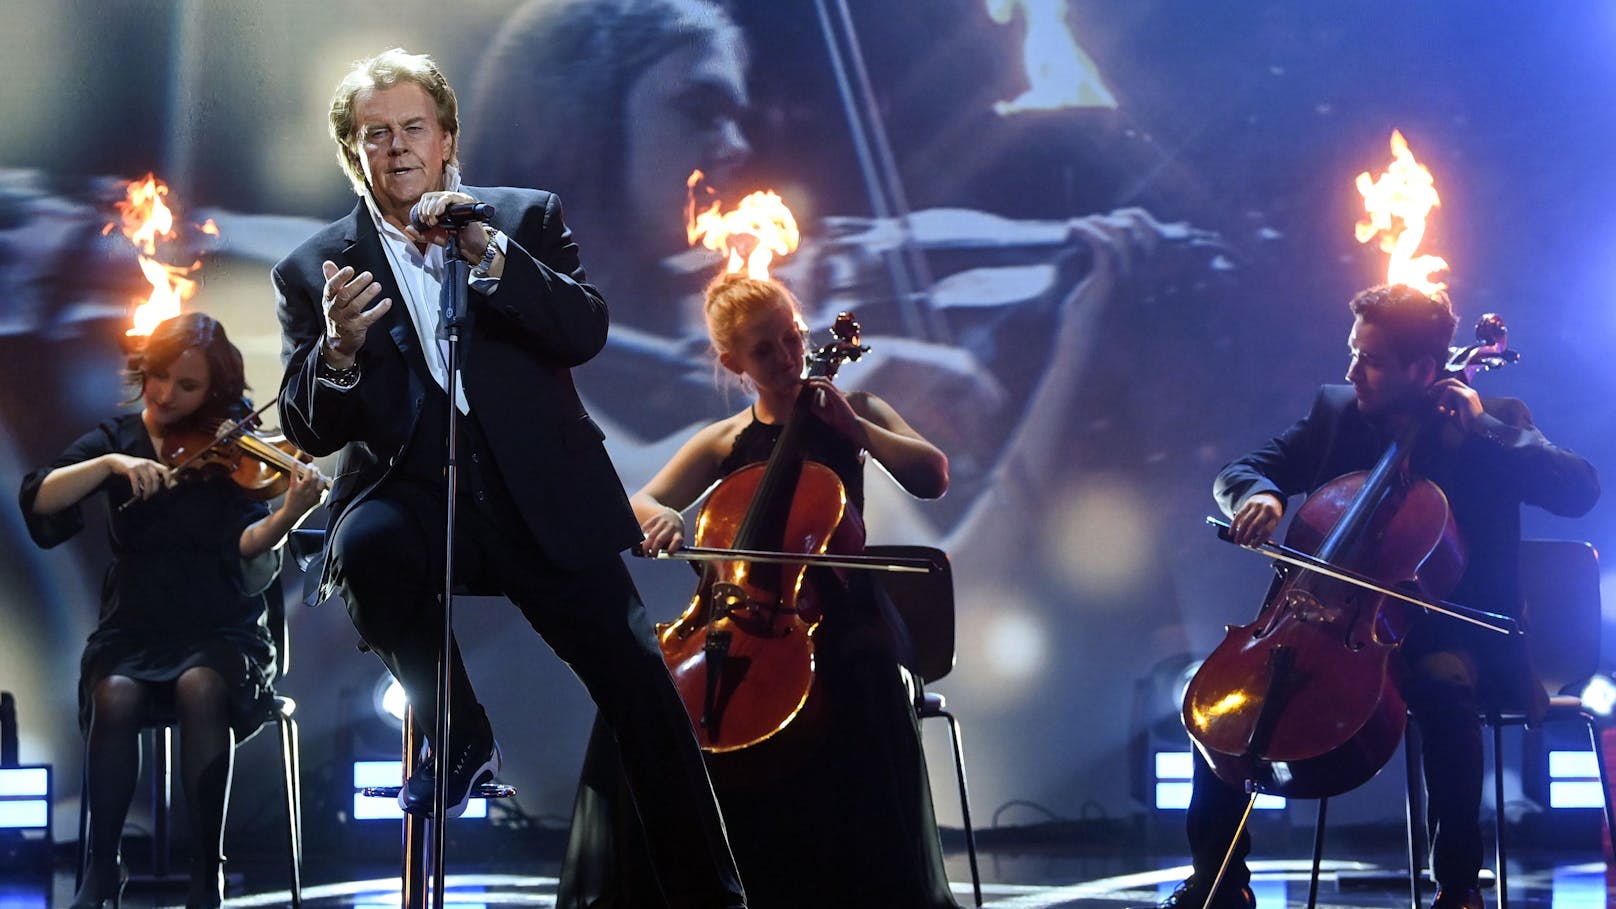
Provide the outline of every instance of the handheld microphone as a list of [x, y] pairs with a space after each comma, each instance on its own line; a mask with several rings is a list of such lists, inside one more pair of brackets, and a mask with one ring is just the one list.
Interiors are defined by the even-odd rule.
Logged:
[[[470, 203], [452, 204], [437, 216], [436, 227], [458, 229], [474, 221], [490, 221], [496, 214], [496, 208], [489, 203]], [[423, 232], [432, 228], [425, 224], [421, 219], [418, 201], [410, 210], [410, 224], [415, 230]]]

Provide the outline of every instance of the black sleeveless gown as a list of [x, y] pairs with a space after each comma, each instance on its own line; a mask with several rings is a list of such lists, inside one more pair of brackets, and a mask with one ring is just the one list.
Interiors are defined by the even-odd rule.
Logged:
[[[829, 708], [825, 735], [794, 773], [765, 783], [725, 780], [720, 767], [712, 779], [751, 909], [866, 907], [889, 909], [958, 909], [948, 886], [910, 688], [903, 667], [910, 650], [899, 618], [867, 573], [854, 572], [846, 602], [829, 604], [816, 637], [816, 664]], [[643, 836], [618, 768], [615, 745], [597, 721], [586, 752], [557, 899], [557, 909], [654, 909], [664, 904], [645, 856]], [[812, 418], [804, 445], [805, 456], [834, 469], [854, 506], [863, 507], [862, 452], [823, 422]], [[724, 475], [748, 464], [767, 460], [783, 428], [753, 418], [722, 465]]]

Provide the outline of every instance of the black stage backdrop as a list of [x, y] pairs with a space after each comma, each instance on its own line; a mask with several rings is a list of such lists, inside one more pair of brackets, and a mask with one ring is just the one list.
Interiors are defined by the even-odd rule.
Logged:
[[[840, 307], [858, 312], [875, 353], [843, 371], [844, 384], [880, 392], [953, 456], [954, 488], [939, 502], [906, 501], [884, 477], [871, 479], [871, 540], [938, 543], [954, 555], [958, 590], [959, 664], [941, 687], [964, 722], [980, 824], [1143, 813], [1130, 741], [1173, 725], [1172, 677], [1254, 609], [1268, 570], [1203, 527], [1216, 468], [1301, 416], [1317, 384], [1339, 380], [1346, 366], [1347, 297], [1384, 277], [1384, 255], [1354, 241], [1356, 173], [1385, 167], [1391, 130], [1401, 128], [1443, 193], [1425, 249], [1446, 255], [1463, 325], [1489, 310], [1505, 315], [1522, 364], [1484, 379], [1484, 392], [1525, 397], [1548, 436], [1608, 469], [1616, 462], [1610, 350], [1616, 340], [1616, 187], [1605, 167], [1616, 133], [1616, 10], [1596, 4], [1329, 2], [858, 0], [844, 21], [839, 3], [783, 0], [714, 6], [697, 0], [468, 0], [447, 20], [428, 2], [21, 2], [7, 5], [0, 115], [0, 471], [8, 488], [121, 403], [117, 338], [140, 280], [131, 246], [100, 234], [121, 182], [153, 171], [170, 183], [187, 223], [215, 218], [221, 238], [189, 237], [204, 287], [189, 305], [221, 317], [246, 354], [256, 396], [273, 396], [280, 374], [268, 264], [354, 202], [324, 130], [329, 91], [351, 61], [394, 45], [434, 55], [460, 93], [467, 182], [538, 185], [561, 193], [588, 267], [614, 308], [612, 346], [576, 375], [632, 491], [695, 426], [744, 407], [745, 391], [718, 386], [690, 306], [715, 261], [683, 252], [684, 175], [701, 166], [727, 202], [760, 187], [777, 187], [802, 220], [807, 246], [782, 271], [822, 328]], [[24, 761], [55, 763], [64, 783], [58, 831], [71, 830], [80, 746], [73, 715], [78, 652], [94, 621], [103, 553], [97, 529], [56, 552], [36, 551], [12, 509], [0, 569], [0, 685], [19, 697]], [[565, 816], [591, 713], [585, 693], [502, 602], [473, 599], [458, 611], [465, 648], [528, 812]], [[361, 652], [340, 605], [292, 611], [293, 669], [283, 688], [301, 703], [313, 829], [336, 821], [348, 758], [393, 747], [370, 702], [382, 666]], [[1099, 82], [1057, 76], [1114, 106], [1008, 111], [1028, 85], [1023, 52], [1069, 53], [1080, 46]], [[274, 809], [264, 749], [245, 750], [233, 807], [233, 841]], [[687, 568], [633, 566], [656, 618], [676, 616], [691, 591]], [[1529, 514], [1528, 534], [1616, 543], [1616, 504], [1576, 522]], [[892, 198], [910, 209], [917, 292], [895, 290], [890, 252], [904, 248]], [[944, 739], [930, 732], [933, 780], [949, 780]], [[828, 48], [826, 21], [839, 36], [847, 91]], [[860, 155], [878, 123], [891, 154]], [[940, 817], [958, 823], [953, 798], [939, 796]], [[850, 23], [864, 72], [847, 56]]]

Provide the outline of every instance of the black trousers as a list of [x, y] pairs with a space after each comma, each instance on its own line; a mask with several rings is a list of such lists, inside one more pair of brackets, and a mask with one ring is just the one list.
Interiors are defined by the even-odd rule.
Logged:
[[[620, 556], [615, 553], [582, 571], [567, 571], [549, 563], [503, 494], [499, 481], [470, 457], [472, 476], [462, 491], [456, 538], [457, 583], [477, 593], [499, 593], [509, 598], [556, 654], [570, 666], [589, 691], [617, 744], [629, 790], [653, 845], [652, 862], [671, 907], [743, 907], [744, 897], [709, 779], [686, 714], [666, 670], [644, 607]], [[411, 480], [406, 475], [342, 515], [331, 542], [332, 569], [358, 632], [402, 684], [426, 729], [435, 729], [436, 664], [442, 624], [441, 606], [444, 505], [443, 486]], [[451, 650], [451, 740], [475, 733], [484, 716], [465, 671], [457, 646]]]
[[[1420, 733], [1427, 800], [1427, 820], [1431, 835], [1431, 868], [1438, 885], [1462, 891], [1476, 884], [1483, 856], [1479, 816], [1484, 774], [1482, 734], [1479, 719], [1473, 662], [1464, 654], [1430, 653], [1418, 660], [1402, 689]], [[1214, 879], [1232, 840], [1249, 796], [1240, 788], [1218, 778], [1197, 748], [1186, 825], [1195, 877], [1208, 884]], [[1252, 846], [1249, 831], [1242, 831], [1222, 889], [1245, 887], [1251, 876], [1245, 862]]]

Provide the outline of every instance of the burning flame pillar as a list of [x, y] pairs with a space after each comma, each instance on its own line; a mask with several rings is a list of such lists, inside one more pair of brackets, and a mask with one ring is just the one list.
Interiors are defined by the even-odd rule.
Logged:
[[705, 210], [697, 211], [696, 192], [699, 185], [705, 195], [716, 196], [715, 192], [703, 183], [704, 174], [696, 169], [687, 180], [687, 238], [692, 247], [697, 244], [726, 255], [726, 272], [736, 272], [745, 268], [750, 277], [762, 280], [770, 279], [769, 268], [776, 256], [785, 256], [797, 249], [800, 243], [800, 231], [790, 210], [779, 195], [770, 189], [750, 193], [728, 213], [721, 212], [721, 202], [715, 198]]
[[[164, 200], [169, 193], [169, 187], [150, 173], [144, 180], [129, 181], [124, 199], [116, 204], [120, 222], [106, 224], [103, 234], [121, 225], [121, 231], [137, 249], [140, 268], [152, 290], [144, 302], [137, 302], [131, 314], [131, 327], [125, 332], [131, 344], [137, 346], [162, 321], [180, 314], [184, 303], [197, 293], [198, 283], [192, 276], [201, 266], [200, 259], [187, 266], [177, 266], [163, 262], [159, 255], [160, 245], [179, 240], [174, 213]], [[217, 229], [211, 220], [197, 228], [204, 233], [217, 234]]]
[[1433, 275], [1448, 268], [1448, 264], [1441, 256], [1415, 255], [1425, 235], [1429, 213], [1441, 203], [1431, 172], [1416, 160], [1402, 134], [1394, 129], [1390, 141], [1393, 160], [1384, 173], [1373, 179], [1366, 171], [1356, 177], [1356, 187], [1363, 198], [1366, 217], [1356, 224], [1355, 237], [1360, 244], [1378, 238], [1380, 250], [1390, 254], [1386, 279], [1388, 284], [1403, 284], [1429, 295], [1444, 291], [1448, 284], [1434, 280]]

